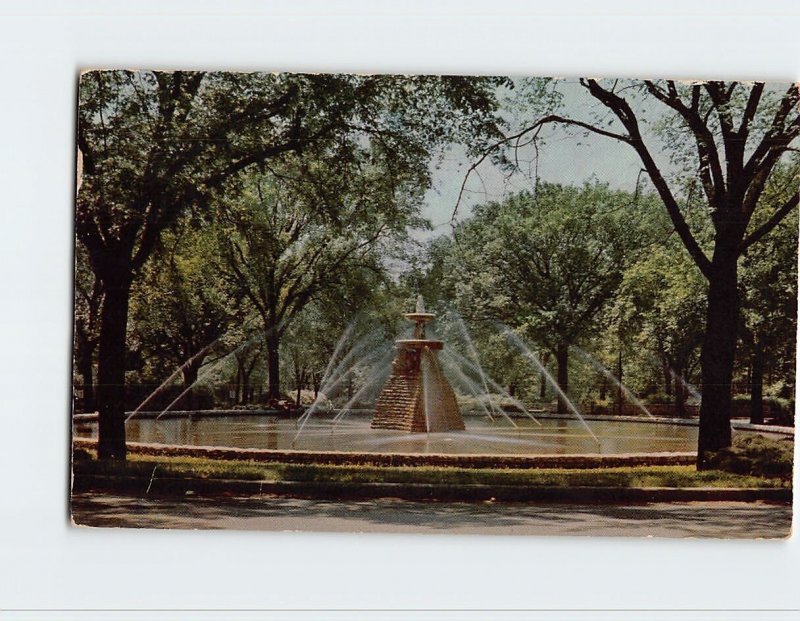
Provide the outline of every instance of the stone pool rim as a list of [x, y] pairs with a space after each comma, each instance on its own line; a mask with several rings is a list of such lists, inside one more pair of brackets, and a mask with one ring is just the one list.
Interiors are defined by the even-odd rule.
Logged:
[[[220, 460], [239, 460], [261, 462], [311, 464], [401, 466], [427, 466], [473, 468], [550, 468], [573, 469], [608, 468], [632, 466], [666, 466], [695, 465], [697, 452], [664, 452], [605, 454], [592, 453], [570, 454], [456, 454], [434, 453], [396, 453], [308, 450], [285, 450], [273, 449], [129, 442], [127, 446], [130, 454], [172, 457], [196, 457]], [[96, 449], [98, 440], [87, 438], [73, 438], [73, 449]]]

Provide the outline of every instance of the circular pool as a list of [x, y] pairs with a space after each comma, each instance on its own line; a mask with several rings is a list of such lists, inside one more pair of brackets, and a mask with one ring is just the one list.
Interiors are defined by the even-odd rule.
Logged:
[[[527, 418], [514, 418], [515, 427], [507, 419], [499, 418], [492, 421], [485, 417], [465, 417], [466, 431], [409, 434], [407, 432], [370, 429], [371, 412], [354, 412], [334, 425], [333, 414], [316, 413], [300, 431], [297, 420], [267, 415], [239, 414], [219, 416], [185, 416], [156, 420], [144, 418], [130, 420], [126, 425], [127, 441], [134, 442], [179, 445], [286, 450], [397, 453], [544, 455], [688, 452], [696, 450], [698, 429], [692, 424], [647, 420], [591, 420], [587, 422], [596, 440], [579, 420], [548, 417], [539, 419], [539, 423]], [[76, 423], [73, 434], [79, 438], [94, 438], [97, 434], [97, 423]]]

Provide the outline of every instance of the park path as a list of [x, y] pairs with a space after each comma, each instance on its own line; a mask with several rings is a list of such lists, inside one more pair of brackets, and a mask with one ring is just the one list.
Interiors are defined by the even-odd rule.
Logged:
[[464, 534], [672, 537], [775, 538], [788, 536], [791, 528], [791, 506], [744, 503], [657, 503], [630, 506], [612, 505], [537, 505], [525, 503], [453, 503], [413, 502], [390, 499], [355, 501], [324, 501], [282, 497], [214, 498], [190, 498], [180, 499], [83, 493], [73, 495], [72, 511], [75, 523], [84, 526], [114, 527], [296, 531]]

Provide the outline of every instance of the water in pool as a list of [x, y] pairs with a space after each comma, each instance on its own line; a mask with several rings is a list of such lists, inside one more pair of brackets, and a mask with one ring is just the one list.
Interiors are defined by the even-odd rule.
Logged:
[[[696, 426], [641, 421], [587, 421], [598, 442], [588, 433], [582, 422], [576, 420], [545, 418], [540, 420], [540, 425], [529, 419], [517, 418], [515, 428], [502, 420], [492, 421], [485, 417], [465, 416], [466, 430], [440, 433], [410, 433], [370, 428], [371, 412], [351, 413], [334, 426], [332, 414], [319, 414], [307, 424], [298, 436], [297, 420], [271, 416], [237, 415], [151, 419], [133, 419], [126, 424], [127, 441], [184, 445], [291, 450], [378, 452], [385, 453], [511, 454], [644, 453], [694, 451], [696, 447], [698, 430]], [[75, 427], [76, 437], [97, 437], [97, 424], [84, 424]]]

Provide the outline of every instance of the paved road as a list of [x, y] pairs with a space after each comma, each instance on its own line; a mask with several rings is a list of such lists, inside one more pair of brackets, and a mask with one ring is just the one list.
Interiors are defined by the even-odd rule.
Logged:
[[170, 499], [151, 497], [143, 498], [86, 493], [74, 495], [73, 518], [76, 523], [89, 526], [205, 529], [353, 532], [556, 535], [759, 538], [787, 537], [791, 527], [791, 506], [741, 503], [658, 503], [636, 506], [603, 505], [594, 506], [481, 503], [428, 503], [386, 499], [342, 502], [279, 497], [210, 499], [205, 498]]

